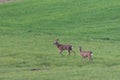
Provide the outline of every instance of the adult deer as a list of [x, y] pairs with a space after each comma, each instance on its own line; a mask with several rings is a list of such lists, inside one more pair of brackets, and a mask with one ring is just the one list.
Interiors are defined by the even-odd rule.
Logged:
[[54, 42], [54, 46], [55, 44], [59, 50], [59, 53], [62, 54], [63, 50], [67, 50], [70, 56], [71, 52], [71, 51], [75, 54], [74, 50], [73, 52], [72, 50], [72, 46], [70, 45], [64, 45], [59, 43], [58, 40], [57, 38]]
[[92, 54], [93, 56], [92, 51], [82, 51], [82, 49], [83, 48], [79, 47], [80, 54], [82, 57], [82, 58], [86, 59], [84, 58], [88, 57], [89, 61], [92, 61]]

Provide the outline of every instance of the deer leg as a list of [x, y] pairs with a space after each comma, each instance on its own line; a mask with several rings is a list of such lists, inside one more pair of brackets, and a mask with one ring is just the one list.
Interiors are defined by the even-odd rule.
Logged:
[[59, 53], [62, 54], [63, 50], [60, 50]]
[[71, 54], [70, 50], [68, 50], [69, 56]]
[[84, 61], [85, 61], [85, 56], [82, 56], [81, 60]]
[[93, 62], [92, 56], [91, 58], [90, 56], [90, 61]]
[[90, 56], [88, 57], [90, 62], [92, 62], [92, 57]]

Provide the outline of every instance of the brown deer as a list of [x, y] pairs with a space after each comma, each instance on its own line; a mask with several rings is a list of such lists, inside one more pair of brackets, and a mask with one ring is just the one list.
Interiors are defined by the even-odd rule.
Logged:
[[92, 51], [82, 51], [82, 49], [83, 48], [79, 47], [80, 54], [84, 60], [87, 56], [90, 62], [91, 61], [93, 60], [92, 57], [93, 53], [92, 55]]
[[64, 45], [59, 43], [57, 38], [54, 42], [54, 46], [55, 44], [59, 50], [59, 53], [62, 54], [63, 50], [68, 50], [69, 56], [71, 53], [71, 51], [75, 54], [74, 50], [73, 52], [72, 50], [72, 46], [70, 45]]

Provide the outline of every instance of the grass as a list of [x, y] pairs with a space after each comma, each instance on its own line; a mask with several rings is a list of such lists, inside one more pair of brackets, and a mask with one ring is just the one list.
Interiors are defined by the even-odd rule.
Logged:
[[[0, 80], [62, 80], [115, 80], [119, 80], [119, 76], [120, 72], [119, 73], [120, 61], [119, 63], [120, 58], [119, 51], [120, 41], [119, 32], [120, 26], [119, 20], [120, 22], [119, 16], [120, 16], [119, 12], [120, 1], [118, 0], [79, 0], [26, 0], [22, 1], [13, 3], [13, 2], [8, 3], [0, 4]], [[64, 51], [62, 56], [59, 54], [57, 48], [52, 44], [56, 38], [59, 38], [60, 43], [65, 44], [72, 44], [76, 55], [72, 54], [69, 57], [67, 51]], [[83, 50], [93, 50], [93, 58], [94, 62], [90, 63], [86, 60], [87, 61], [82, 61], [78, 48], [81, 45]]]

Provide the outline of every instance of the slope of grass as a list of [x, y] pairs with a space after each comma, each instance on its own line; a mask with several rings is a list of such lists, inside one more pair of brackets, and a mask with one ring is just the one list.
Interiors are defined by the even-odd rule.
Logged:
[[[118, 0], [61, 0], [26, 0], [22, 1], [14, 3], [10, 3], [0, 4], [0, 80], [62, 80], [115, 80], [119, 80], [120, 62], [119, 63], [120, 57], [119, 50], [120, 42], [119, 31], [120, 27], [119, 26], [120, 16], [119, 11], [120, 13], [120, 1]], [[52, 44], [56, 38], [59, 38], [60, 43], [67, 44], [72, 44], [73, 48], [77, 55], [71, 54], [69, 57], [67, 51], [64, 51], [62, 57], [58, 52], [57, 48]], [[89, 63], [88, 60], [84, 61], [80, 58], [78, 47], [81, 46], [83, 50], [93, 50], [93, 63]]]

